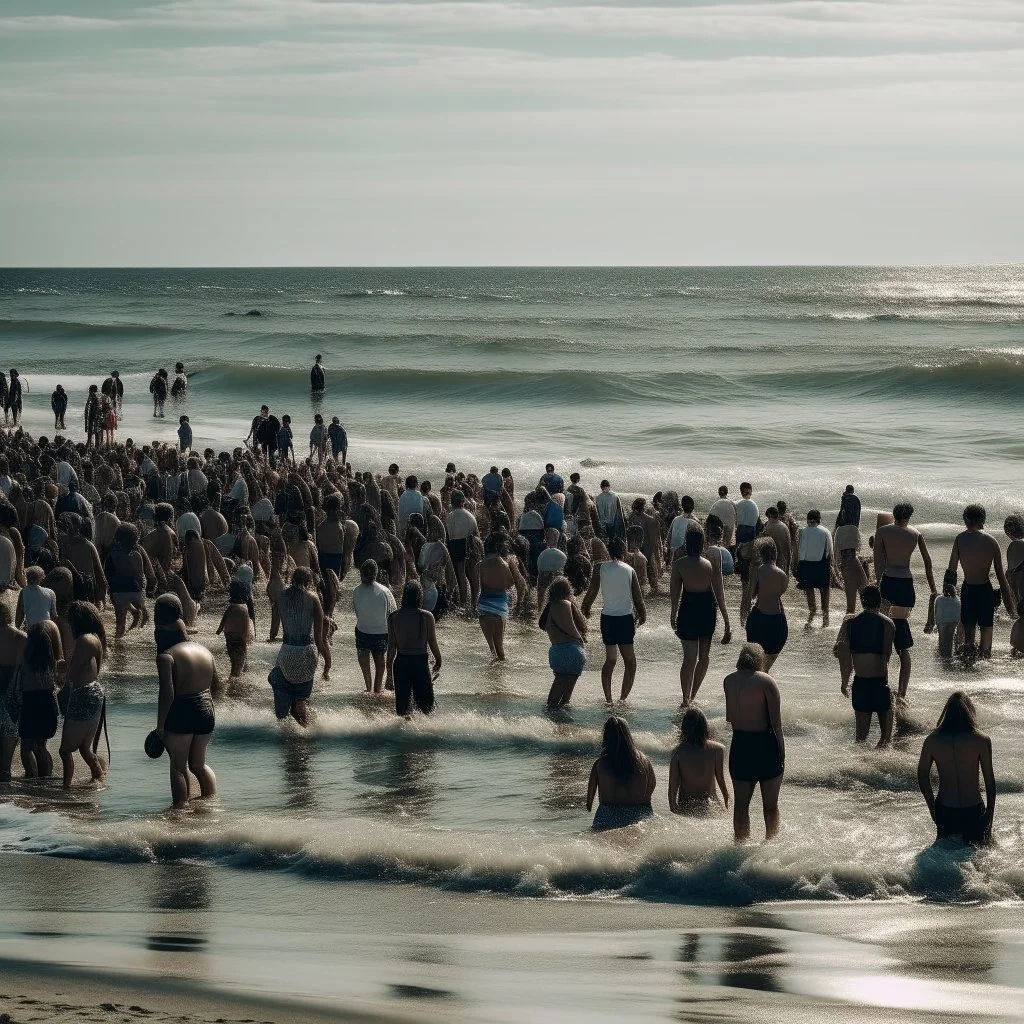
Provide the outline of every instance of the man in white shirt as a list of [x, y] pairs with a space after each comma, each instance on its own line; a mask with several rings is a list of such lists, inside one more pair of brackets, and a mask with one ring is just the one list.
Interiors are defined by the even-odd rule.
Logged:
[[600, 492], [594, 499], [599, 522], [604, 535], [609, 538], [625, 536], [625, 519], [619, 497], [612, 489], [609, 480], [602, 480], [600, 486]]
[[600, 563], [593, 575], [591, 583], [582, 605], [582, 612], [589, 617], [591, 608], [599, 592], [602, 598], [601, 631], [607, 654], [602, 669], [602, 684], [606, 701], [610, 704], [612, 700], [611, 684], [618, 654], [622, 654], [624, 669], [620, 700], [626, 700], [634, 684], [637, 665], [633, 646], [636, 627], [645, 624], [646, 609], [639, 580], [632, 566], [623, 561], [627, 550], [625, 540], [615, 536], [608, 543], [610, 561]]
[[404, 538], [405, 532], [410, 516], [414, 514], [424, 515], [424, 499], [419, 490], [419, 482], [416, 476], [410, 474], [405, 481], [405, 488], [399, 498], [398, 512], [399, 518], [398, 529], [399, 537]]
[[722, 545], [731, 550], [734, 544], [736, 521], [736, 505], [728, 496], [728, 487], [723, 485], [718, 488], [719, 499], [711, 505], [709, 514], [718, 518], [723, 523], [723, 538]]
[[[360, 571], [361, 583], [353, 589], [352, 604], [356, 617], [355, 634], [357, 657], [368, 693], [380, 694], [382, 690], [388, 645], [388, 618], [398, 607], [391, 590], [377, 582], [378, 565], [374, 560], [369, 559], [362, 564]], [[371, 659], [373, 666], [373, 673], [371, 678]]]
[[821, 512], [813, 509], [807, 513], [807, 526], [801, 529], [798, 536], [798, 562], [796, 575], [798, 587], [805, 592], [809, 611], [808, 624], [812, 624], [817, 612], [816, 603], [816, 591], [821, 593], [822, 623], [826, 628], [829, 624], [829, 598], [833, 565], [833, 545], [831, 533], [821, 525]]
[[27, 585], [19, 592], [15, 615], [15, 624], [17, 628], [27, 630], [37, 623], [48, 620], [57, 621], [56, 597], [54, 591], [41, 585], [45, 574], [40, 566], [31, 566], [26, 571]]
[[737, 545], [752, 542], [756, 537], [758, 523], [760, 514], [758, 506], [752, 499], [752, 484], [745, 482], [741, 484], [741, 500], [735, 504], [736, 541]]
[[682, 512], [674, 518], [671, 524], [669, 536], [670, 562], [674, 561], [675, 553], [678, 549], [684, 546], [686, 534], [690, 529], [700, 529], [700, 525], [693, 515], [695, 506], [692, 496], [684, 495], [680, 502]]
[[460, 490], [454, 490], [451, 495], [451, 509], [446, 518], [447, 546], [458, 581], [461, 605], [466, 606], [470, 595], [470, 584], [467, 569], [473, 538], [479, 536], [479, 527], [475, 516], [465, 508], [465, 494]]

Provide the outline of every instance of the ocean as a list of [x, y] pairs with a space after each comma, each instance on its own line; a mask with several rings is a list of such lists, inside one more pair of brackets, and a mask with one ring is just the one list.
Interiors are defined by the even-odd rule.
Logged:
[[[652, 600], [636, 645], [641, 669], [625, 714], [658, 773], [654, 820], [624, 833], [592, 834], [583, 799], [605, 712], [600, 696], [598, 639], [567, 715], [546, 715], [547, 648], [530, 621], [511, 623], [506, 666], [491, 666], [477, 625], [449, 618], [438, 629], [445, 660], [435, 715], [405, 723], [360, 691], [346, 581], [331, 680], [315, 692], [316, 720], [307, 736], [274, 723], [266, 674], [277, 650], [254, 644], [249, 675], [221, 706], [211, 756], [221, 793], [210, 808], [169, 815], [166, 771], [141, 751], [156, 714], [152, 635], [134, 636], [113, 651], [107, 670], [113, 762], [108, 786], [71, 793], [19, 782], [0, 801], [0, 862], [12, 889], [0, 918], [0, 957], [188, 977], [201, 984], [416, 1020], [438, 1014], [466, 1020], [706, 1020], [767, 1018], [924, 1021], [971, 1011], [1020, 1020], [1024, 836], [1024, 664], [1009, 659], [1007, 619], [998, 623], [993, 661], [968, 669], [940, 664], [917, 607], [908, 717], [892, 750], [857, 748], [832, 649], [842, 610], [834, 597], [832, 627], [801, 630], [801, 595], [787, 594], [792, 639], [777, 664], [788, 750], [779, 840], [734, 848], [728, 814], [696, 820], [668, 814], [667, 763], [678, 733], [678, 651], [665, 598]], [[705, 513], [720, 483], [753, 482], [756, 498], [834, 515], [844, 484], [855, 483], [868, 521], [898, 500], [912, 500], [941, 575], [964, 503], [985, 503], [997, 537], [1004, 516], [1023, 507], [1024, 267], [949, 268], [0, 270], [0, 349], [27, 382], [25, 427], [52, 435], [49, 394], [58, 381], [69, 391], [72, 433], [88, 386], [119, 368], [126, 388], [122, 438], [170, 437], [187, 411], [199, 446], [237, 446], [262, 402], [292, 417], [300, 440], [319, 410], [347, 425], [353, 467], [381, 471], [389, 463], [440, 480], [446, 461], [476, 472], [508, 464], [523, 491], [552, 460], [565, 475], [578, 468], [589, 491], [605, 476], [621, 494], [688, 491]], [[968, 690], [993, 741], [998, 791], [994, 848], [975, 853], [939, 845], [916, 784], [919, 741], [953, 688]], [[192, 373], [187, 397], [155, 421], [146, 387], [153, 372], [180, 359]], [[700, 699], [719, 738], [728, 739], [721, 685], [738, 649], [716, 645]], [[219, 596], [203, 609], [199, 633], [223, 662]], [[328, 370], [325, 396], [311, 399], [307, 371], [319, 352]], [[257, 612], [261, 638], [269, 617], [264, 599]]]

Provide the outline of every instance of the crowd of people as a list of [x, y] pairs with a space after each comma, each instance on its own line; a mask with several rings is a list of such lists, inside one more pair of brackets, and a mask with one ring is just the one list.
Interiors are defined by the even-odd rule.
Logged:
[[[801, 526], [782, 500], [760, 509], [746, 481], [736, 502], [725, 485], [703, 516], [691, 497], [670, 491], [623, 501], [606, 480], [590, 495], [575, 472], [566, 481], [550, 463], [537, 482], [519, 491], [511, 471], [493, 466], [481, 476], [447, 464], [439, 487], [390, 465], [385, 473], [352, 470], [344, 428], [317, 415], [307, 454], [296, 453], [289, 416], [278, 418], [264, 405], [243, 445], [231, 451], [193, 450], [188, 416], [181, 416], [177, 444], [121, 442], [86, 416], [86, 443], [9, 431], [0, 436], [0, 781], [9, 781], [17, 749], [26, 778], [48, 777], [54, 769], [48, 742], [58, 734], [64, 786], [72, 785], [78, 756], [96, 781], [108, 771], [99, 749], [107, 718], [102, 674], [110, 645], [152, 621], [159, 688], [156, 728], [146, 742], [152, 756], [168, 755], [174, 806], [215, 793], [216, 780], [206, 758], [223, 681], [210, 645], [195, 638], [200, 608], [220, 592], [229, 681], [247, 672], [247, 650], [256, 637], [255, 588], [264, 589], [272, 612], [267, 640], [282, 645], [268, 679], [276, 717], [308, 726], [318, 670], [326, 681], [332, 669], [332, 635], [343, 621], [353, 627], [359, 675], [368, 695], [392, 695], [397, 715], [431, 714], [443, 658], [436, 623], [447, 615], [474, 617], [493, 661], [505, 660], [505, 628], [510, 615], [533, 615], [549, 642], [549, 710], [567, 706], [586, 664], [589, 623], [599, 601], [603, 698], [613, 707], [618, 663], [623, 662], [619, 702], [632, 693], [638, 672], [634, 640], [666, 586], [669, 621], [680, 642], [681, 739], [668, 772], [669, 806], [679, 813], [700, 813], [717, 802], [732, 803], [736, 839], [748, 838], [751, 797], [760, 786], [767, 837], [775, 835], [785, 756], [779, 688], [770, 672], [790, 636], [784, 597], [793, 584], [805, 594], [808, 627], [829, 624], [832, 590], [841, 590], [846, 612], [834, 647], [842, 693], [851, 697], [857, 741], [865, 741], [877, 717], [882, 747], [891, 741], [895, 711], [907, 697], [912, 672], [910, 618], [918, 600], [911, 563], [919, 555], [929, 590], [926, 633], [938, 629], [940, 654], [970, 660], [990, 657], [998, 607], [1009, 613], [1013, 653], [1024, 653], [1018, 609], [1024, 599], [1024, 516], [1008, 516], [1006, 561], [979, 505], [969, 505], [939, 589], [925, 537], [912, 525], [913, 506], [898, 502], [864, 543], [860, 502], [852, 485], [843, 493], [834, 529], [812, 508]], [[990, 742], [978, 729], [969, 697], [954, 692], [921, 752], [920, 782], [939, 834], [983, 842], [990, 832], [995, 800]], [[600, 801], [594, 827], [619, 827], [650, 814], [655, 769], [635, 745], [625, 719], [611, 715], [586, 796], [588, 809]], [[734, 619], [747, 638], [723, 687], [731, 741], [727, 760], [696, 700], [707, 674], [720, 617], [723, 644], [731, 643]], [[124, 391], [116, 373], [89, 391], [99, 410], [119, 407]], [[349, 606], [340, 601], [342, 582], [357, 575]], [[318, 356], [310, 386], [323, 392], [324, 373]], [[939, 793], [932, 790], [931, 764], [938, 767]], [[162, 414], [162, 397], [154, 391], [154, 415]]]

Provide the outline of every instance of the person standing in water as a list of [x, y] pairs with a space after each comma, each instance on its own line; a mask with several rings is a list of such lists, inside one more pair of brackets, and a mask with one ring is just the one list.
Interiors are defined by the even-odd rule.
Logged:
[[[431, 613], [422, 609], [423, 591], [418, 581], [411, 581], [404, 586], [401, 607], [388, 616], [388, 630], [387, 668], [389, 688], [394, 690], [396, 715], [409, 718], [413, 702], [423, 714], [430, 714], [435, 706], [433, 682], [440, 673], [442, 658], [437, 640], [435, 621]], [[428, 650], [433, 659], [433, 666], [428, 665]]]
[[54, 426], [54, 430], [66, 430], [64, 418], [66, 413], [68, 402], [68, 397], [62, 385], [58, 384], [51, 396], [51, 408], [54, 414], [55, 421]]
[[355, 616], [355, 643], [358, 662], [363, 675], [367, 693], [380, 694], [383, 687], [390, 632], [389, 622], [391, 614], [398, 609], [391, 589], [378, 582], [378, 563], [370, 557], [360, 567], [361, 583], [354, 588], [352, 594], [352, 603]]
[[314, 394], [322, 394], [325, 390], [325, 372], [322, 363], [322, 354], [317, 354], [315, 358], [315, 362], [310, 372], [311, 392]]
[[768, 673], [788, 640], [788, 623], [781, 597], [788, 588], [790, 576], [777, 565], [777, 550], [775, 542], [770, 536], [764, 536], [755, 542], [752, 563], [751, 593], [753, 602], [746, 624], [746, 635], [749, 642], [760, 645], [765, 653], [763, 670]]
[[647, 613], [639, 579], [633, 568], [625, 560], [626, 544], [622, 536], [612, 536], [608, 543], [609, 561], [599, 564], [582, 603], [582, 614], [589, 618], [592, 606], [599, 592], [602, 599], [601, 632], [605, 650], [605, 661], [602, 667], [602, 684], [606, 701], [612, 703], [612, 681], [618, 655], [623, 658], [624, 673], [619, 700], [626, 700], [633, 688], [637, 667], [634, 647], [635, 629], [645, 623]]
[[585, 647], [586, 637], [586, 620], [573, 598], [571, 586], [564, 576], [556, 576], [548, 588], [547, 600], [539, 618], [539, 627], [546, 631], [550, 642], [549, 655], [549, 666], [554, 676], [547, 700], [548, 710], [560, 708], [568, 704], [578, 679], [587, 663]]
[[164, 406], [166, 401], [168, 390], [167, 378], [168, 376], [166, 369], [160, 368], [151, 380], [149, 389], [154, 401], [154, 417], [164, 417]]
[[736, 671], [727, 676], [723, 683], [726, 702], [726, 718], [734, 730], [729, 755], [729, 772], [733, 781], [735, 842], [746, 842], [750, 833], [749, 806], [755, 789], [760, 784], [767, 840], [774, 838], [779, 828], [778, 801], [785, 769], [785, 746], [782, 728], [780, 692], [774, 679], [763, 670], [764, 653], [759, 645], [746, 643], [741, 650]]
[[716, 789], [721, 792], [725, 807], [729, 807], [730, 797], [724, 774], [725, 750], [723, 745], [712, 740], [707, 719], [703, 711], [691, 705], [683, 715], [680, 730], [680, 743], [671, 756], [668, 789], [669, 806], [672, 813], [696, 815], [703, 814], [719, 801]]
[[7, 402], [5, 408], [5, 415], [9, 411], [15, 428], [19, 427], [23, 404], [23, 394], [21, 378], [17, 369], [13, 368], [10, 371], [10, 379], [7, 391]]
[[517, 592], [517, 601], [514, 611], [518, 613], [526, 594], [526, 582], [519, 570], [514, 559], [509, 558], [507, 538], [504, 533], [490, 533], [484, 545], [484, 557], [479, 567], [480, 590], [477, 609], [480, 626], [494, 661], [505, 661], [504, 641], [505, 625], [509, 615], [509, 602], [508, 591], [514, 587]]
[[63, 767], [63, 788], [70, 789], [74, 774], [74, 753], [79, 752], [89, 769], [94, 781], [102, 781], [107, 769], [97, 754], [101, 731], [105, 728], [105, 692], [99, 680], [106, 654], [107, 644], [105, 631], [94, 605], [83, 601], [75, 601], [68, 607], [67, 618], [74, 645], [67, 659], [66, 676], [60, 699], [64, 709], [64, 721], [60, 750]]
[[651, 797], [656, 786], [656, 776], [649, 758], [637, 749], [627, 723], [619, 717], [613, 716], [606, 721], [603, 731], [601, 756], [594, 763], [589, 777], [586, 807], [588, 812], [593, 809], [595, 797], [599, 797], [599, 806], [593, 821], [594, 831], [601, 831], [628, 826], [652, 816]]
[[888, 666], [894, 646], [895, 627], [891, 619], [881, 613], [881, 596], [878, 586], [870, 585], [861, 592], [863, 610], [859, 615], [845, 620], [840, 630], [835, 647], [835, 653], [839, 660], [841, 676], [841, 691], [844, 697], [850, 697], [849, 677], [853, 674], [852, 703], [856, 718], [856, 742], [865, 742], [870, 729], [872, 716], [877, 714], [881, 733], [878, 747], [882, 748], [890, 742], [893, 728], [893, 700], [888, 678]]
[[187, 376], [183, 362], [177, 362], [175, 366], [175, 378], [171, 386], [170, 392], [172, 397], [176, 399], [181, 399], [185, 397], [188, 387], [188, 383]]
[[[956, 690], [947, 700], [934, 731], [927, 736], [923, 744], [918, 767], [918, 782], [937, 830], [937, 840], [958, 835], [967, 846], [990, 844], [996, 797], [991, 738], [977, 729], [975, 707], [966, 693]], [[939, 785], [937, 795], [933, 790], [931, 764], [937, 767]], [[979, 786], [979, 771], [984, 781], [985, 799], [983, 804]]]
[[[1003, 602], [1012, 615], [1017, 612], [1003, 569], [1002, 553], [996, 540], [984, 530], [986, 513], [982, 505], [972, 504], [964, 508], [963, 519], [966, 528], [954, 541], [944, 582], [955, 587], [957, 580], [957, 567], [962, 565], [964, 572], [964, 582], [961, 589], [961, 620], [964, 628], [965, 654], [986, 659], [991, 657], [996, 595], [991, 585], [990, 576], [994, 567]], [[976, 630], [980, 630], [979, 644], [975, 647]]]
[[893, 522], [876, 530], [873, 551], [876, 578], [879, 582], [882, 604], [882, 613], [892, 618], [895, 628], [894, 646], [900, 661], [899, 695], [906, 695], [911, 673], [910, 647], [914, 646], [908, 618], [917, 602], [910, 562], [916, 549], [920, 551], [931, 596], [936, 594], [932, 562], [924, 536], [908, 524], [915, 509], [908, 503], [899, 503], [893, 509]]
[[815, 595], [820, 592], [821, 600], [822, 626], [829, 627], [830, 593], [833, 565], [833, 540], [828, 530], [821, 525], [821, 514], [816, 508], [807, 512], [807, 525], [799, 531], [797, 577], [798, 588], [805, 592], [808, 610], [807, 626], [811, 626], [817, 613]]

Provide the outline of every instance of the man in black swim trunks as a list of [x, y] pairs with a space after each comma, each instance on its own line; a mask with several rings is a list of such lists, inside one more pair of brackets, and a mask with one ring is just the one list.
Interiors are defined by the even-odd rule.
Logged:
[[850, 678], [853, 674], [852, 702], [856, 721], [856, 742], [867, 741], [873, 714], [878, 716], [881, 734], [877, 748], [884, 748], [891, 740], [893, 725], [893, 700], [888, 678], [888, 664], [893, 652], [895, 633], [894, 622], [880, 612], [881, 596], [878, 586], [868, 585], [861, 593], [862, 612], [845, 620], [841, 627], [834, 650], [839, 662], [842, 682], [841, 691], [844, 697], [850, 697]]
[[[956, 587], [958, 565], [963, 565], [964, 581], [961, 591], [961, 621], [964, 628], [964, 654], [976, 654], [982, 658], [991, 657], [995, 608], [1001, 600], [1015, 618], [1017, 610], [1005, 576], [1001, 550], [996, 540], [984, 530], [986, 511], [981, 505], [973, 504], [964, 508], [963, 517], [966, 528], [954, 541], [944, 583]], [[999, 584], [999, 590], [995, 591], [991, 585], [990, 578], [993, 567]], [[980, 628], [980, 643], [975, 649], [975, 635]]]

